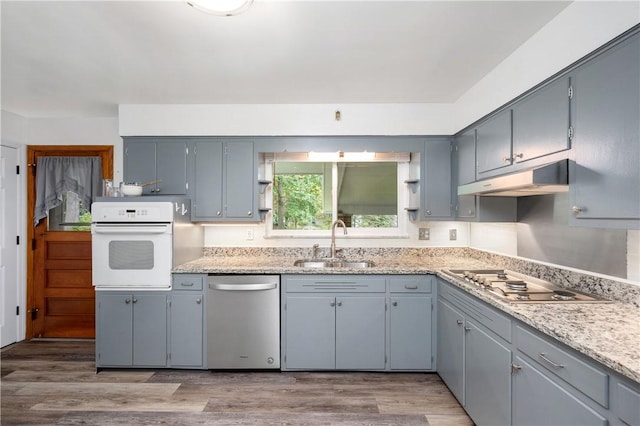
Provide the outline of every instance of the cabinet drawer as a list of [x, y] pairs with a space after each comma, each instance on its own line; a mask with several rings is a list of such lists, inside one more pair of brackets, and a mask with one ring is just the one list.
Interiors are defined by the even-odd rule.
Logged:
[[617, 399], [618, 403], [617, 412], [618, 418], [628, 425], [640, 425], [640, 394], [632, 389], [621, 383], [618, 383], [617, 388]]
[[173, 277], [173, 290], [193, 290], [202, 291], [203, 287], [204, 277], [203, 275], [185, 274], [175, 274]]
[[471, 296], [466, 295], [462, 290], [458, 290], [449, 284], [443, 283], [439, 286], [440, 296], [446, 299], [460, 309], [466, 314], [476, 319], [477, 322], [509, 342], [512, 342], [511, 327], [511, 320], [509, 316], [501, 313], [480, 301], [475, 299]]
[[390, 278], [390, 293], [432, 293], [432, 282], [431, 278], [419, 277], [404, 277], [400, 278]]
[[354, 275], [333, 275], [329, 276], [301, 277], [284, 277], [285, 291], [288, 293], [301, 293], [310, 292], [317, 293], [328, 292], [332, 293], [347, 292], [365, 292], [384, 293], [386, 290], [386, 281], [384, 277], [365, 277]]
[[573, 356], [553, 343], [546, 340], [530, 332], [522, 327], [518, 326], [516, 333], [517, 348], [522, 352], [554, 374], [561, 378], [604, 407], [608, 408], [609, 377], [606, 373]]

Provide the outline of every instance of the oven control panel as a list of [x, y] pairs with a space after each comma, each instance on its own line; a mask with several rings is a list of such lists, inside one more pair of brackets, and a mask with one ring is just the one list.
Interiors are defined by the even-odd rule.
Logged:
[[130, 222], [134, 223], [145, 222], [159, 222], [157, 223], [173, 222], [173, 203], [171, 202], [110, 202], [96, 202], [92, 204], [92, 220], [94, 223], [117, 222]]

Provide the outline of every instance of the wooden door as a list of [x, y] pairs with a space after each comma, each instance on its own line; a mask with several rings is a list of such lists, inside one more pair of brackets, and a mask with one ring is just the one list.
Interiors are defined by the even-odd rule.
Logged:
[[37, 226], [33, 227], [33, 216], [36, 199], [35, 182], [37, 159], [42, 156], [101, 156], [103, 178], [112, 178], [113, 168], [113, 146], [28, 146], [27, 151], [27, 160], [30, 171], [27, 175], [27, 240], [32, 245], [27, 252], [27, 315], [26, 338], [42, 337], [95, 338], [95, 297], [91, 276], [91, 231], [55, 231], [49, 230], [47, 219], [41, 220]]

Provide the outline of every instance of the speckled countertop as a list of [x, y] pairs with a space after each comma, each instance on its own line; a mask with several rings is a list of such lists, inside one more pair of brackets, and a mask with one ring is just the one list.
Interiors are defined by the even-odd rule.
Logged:
[[[310, 257], [306, 251], [297, 249], [258, 250], [257, 249], [205, 249], [205, 256], [174, 268], [174, 273], [285, 274], [415, 274], [435, 273], [451, 283], [508, 314], [586, 355], [626, 377], [640, 383], [640, 309], [638, 305], [640, 287], [535, 264], [518, 259], [488, 254], [470, 249], [449, 248], [435, 249], [353, 249], [344, 255], [351, 260], [373, 260], [377, 266], [364, 269], [340, 268], [302, 268], [293, 266], [294, 259]], [[445, 269], [459, 269], [465, 268], [505, 268], [552, 281], [557, 285], [599, 295], [615, 300], [613, 304], [509, 304], [495, 298], [480, 289], [441, 271]]]

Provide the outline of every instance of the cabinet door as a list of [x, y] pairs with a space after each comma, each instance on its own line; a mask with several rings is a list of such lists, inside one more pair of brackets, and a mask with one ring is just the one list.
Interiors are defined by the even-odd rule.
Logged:
[[285, 357], [286, 369], [335, 369], [335, 298], [331, 296], [287, 296], [285, 307], [286, 316]]
[[432, 346], [432, 308], [432, 296], [410, 296], [406, 297], [392, 296], [390, 300], [390, 369], [395, 370], [431, 370]]
[[439, 375], [459, 402], [464, 406], [464, 327], [464, 318], [463, 314], [447, 302], [441, 299], [438, 303], [437, 354], [437, 370]]
[[[476, 152], [475, 129], [465, 133], [457, 138], [456, 143], [456, 155], [457, 185], [461, 185], [474, 182], [476, 178]], [[454, 199], [457, 198], [456, 211], [456, 216], [460, 218], [471, 218], [475, 217], [476, 209], [476, 196], [472, 195], [467, 195], [457, 196], [457, 186], [454, 189]]]
[[203, 331], [204, 311], [203, 294], [198, 292], [174, 292], [171, 297], [171, 316], [170, 335], [171, 343], [170, 347], [171, 359], [171, 365], [174, 367], [204, 367], [203, 350], [203, 342], [204, 336]]
[[[570, 194], [572, 206], [576, 206], [575, 219], [640, 219], [640, 169], [638, 165], [640, 161], [640, 34], [603, 53], [574, 71], [573, 119], [575, 128], [574, 146], [575, 163], [570, 171]], [[582, 225], [579, 220], [574, 220], [573, 225]]]
[[569, 149], [570, 145], [569, 133], [570, 121], [570, 104], [569, 89], [571, 82], [569, 77], [563, 77], [536, 91], [514, 105], [513, 110], [513, 157], [515, 162], [521, 162]]
[[385, 296], [370, 297], [338, 296], [336, 300], [336, 368], [343, 370], [381, 370], [385, 368], [385, 316]]
[[512, 165], [512, 135], [511, 110], [506, 110], [493, 117], [479, 126], [476, 130], [477, 166], [477, 178], [481, 179], [485, 177], [483, 174], [487, 172]]
[[96, 296], [97, 314], [96, 322], [97, 330], [96, 336], [97, 340], [97, 366], [131, 366], [133, 362], [133, 332], [132, 325], [133, 319], [132, 302], [133, 298], [131, 294], [98, 292]]
[[256, 193], [256, 182], [254, 167], [253, 142], [226, 142], [225, 147], [225, 212], [227, 218], [232, 218], [245, 219], [255, 217], [256, 213], [254, 210], [254, 197]]
[[164, 142], [158, 142], [156, 145], [156, 179], [162, 181], [154, 186], [155, 195], [182, 195], [186, 194], [187, 171], [187, 167], [186, 163], [187, 159], [186, 150], [187, 146], [186, 141], [174, 140]]
[[465, 408], [476, 424], [483, 425], [509, 425], [511, 421], [511, 350], [489, 334], [481, 329], [471, 320], [467, 320], [465, 324]]
[[139, 293], [133, 295], [133, 361], [134, 366], [163, 367], [167, 365], [167, 296], [163, 294]]
[[[124, 144], [123, 175], [124, 182], [137, 182], [142, 183], [156, 180], [156, 143], [148, 140], [142, 141], [131, 141], [127, 140]], [[143, 189], [143, 195], [149, 195], [156, 186], [145, 186]]]
[[222, 142], [210, 140], [196, 142], [194, 146], [194, 183], [194, 202], [192, 208], [192, 219], [196, 220], [205, 219], [215, 219], [222, 218], [223, 213], [222, 196], [222, 158], [223, 160]]
[[518, 426], [565, 425], [587, 426], [592, 425], [604, 426], [608, 424], [607, 420], [571, 394], [557, 383], [550, 379], [534, 366], [518, 355], [514, 363], [521, 367], [513, 377], [513, 424]]
[[425, 143], [425, 159], [424, 193], [424, 218], [428, 219], [443, 218], [450, 218], [452, 213], [451, 182], [451, 143], [449, 139], [444, 139], [440, 140], [430, 140]]

